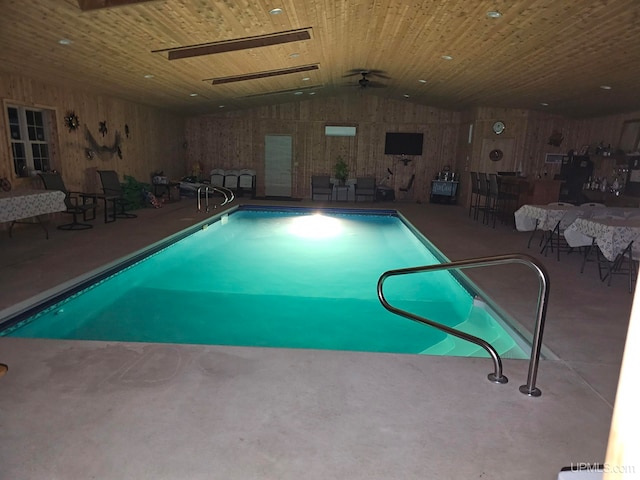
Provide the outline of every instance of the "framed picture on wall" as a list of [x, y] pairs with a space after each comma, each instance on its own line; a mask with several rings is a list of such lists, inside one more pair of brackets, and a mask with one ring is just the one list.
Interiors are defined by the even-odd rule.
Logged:
[[561, 154], [551, 153], [547, 153], [545, 156], [545, 163], [548, 164], [561, 164], [562, 160], [565, 155]]

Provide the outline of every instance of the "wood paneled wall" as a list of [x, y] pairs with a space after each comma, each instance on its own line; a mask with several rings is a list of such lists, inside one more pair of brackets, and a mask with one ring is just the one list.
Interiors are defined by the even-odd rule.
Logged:
[[[468, 202], [470, 197], [469, 178], [468, 172], [473, 170], [486, 172], [507, 171], [520, 171], [530, 177], [546, 176], [551, 178], [560, 171], [560, 164], [545, 164], [545, 154], [550, 153], [566, 154], [570, 150], [579, 150], [585, 145], [590, 145], [592, 154], [595, 146], [601, 143], [612, 146], [612, 150], [617, 151], [624, 122], [631, 119], [640, 118], [640, 112], [622, 114], [590, 119], [572, 119], [535, 111], [492, 108], [478, 108], [471, 114], [474, 128], [471, 157], [471, 161], [462, 168], [461, 202]], [[624, 154], [620, 153], [612, 158], [592, 156], [595, 176], [611, 176], [616, 162], [625, 163]], [[504, 151], [506, 156], [498, 162], [489, 161], [488, 154], [491, 145]], [[497, 119], [507, 124], [504, 133], [497, 136], [490, 128]], [[553, 146], [548, 143], [553, 132], [559, 132], [563, 138], [560, 146]]]
[[[310, 175], [321, 173], [333, 174], [333, 167], [339, 155], [349, 164], [351, 178], [373, 174], [379, 183], [388, 177], [387, 183], [397, 190], [407, 185], [412, 174], [416, 175], [413, 188], [404, 199], [408, 201], [427, 201], [429, 196], [431, 179], [447, 164], [456, 169], [460, 122], [460, 113], [419, 105], [391, 100], [367, 94], [356, 94], [319, 100], [314, 99], [245, 111], [195, 117], [187, 120], [187, 170], [199, 161], [206, 173], [213, 168], [235, 169], [248, 168], [256, 170], [258, 195], [264, 195], [264, 137], [268, 134], [287, 134], [293, 136], [292, 196], [300, 198], [310, 197]], [[415, 132], [424, 134], [423, 156], [415, 157], [405, 166], [398, 156], [384, 155], [385, 132]], [[325, 125], [343, 125], [354, 126], [358, 129], [355, 137], [327, 137], [324, 133]], [[389, 176], [388, 169], [394, 174]]]
[[[164, 111], [110, 97], [49, 85], [24, 77], [2, 73], [0, 77], [0, 97], [4, 102], [45, 107], [54, 111], [53, 168], [62, 172], [69, 189], [91, 191], [99, 189], [96, 169], [114, 169], [122, 176], [129, 175], [147, 182], [152, 171], [161, 170], [174, 179], [191, 173], [194, 164], [200, 164], [204, 173], [213, 168], [252, 168], [258, 172], [258, 195], [264, 195], [264, 137], [268, 134], [287, 134], [293, 137], [292, 196], [309, 198], [311, 174], [332, 173], [337, 157], [342, 156], [349, 164], [351, 176], [374, 175], [379, 183], [386, 179], [394, 189], [406, 186], [412, 174], [416, 175], [413, 190], [402, 200], [423, 202], [429, 199], [430, 180], [447, 164], [461, 175], [460, 203], [469, 202], [468, 171], [520, 170], [531, 176], [543, 175], [545, 169], [551, 178], [559, 169], [558, 165], [544, 165], [545, 153], [561, 153], [602, 142], [616, 150], [625, 120], [640, 118], [640, 112], [589, 119], [575, 120], [533, 111], [482, 107], [464, 113], [387, 99], [366, 93], [360, 93], [327, 99], [313, 99], [248, 110], [194, 117], [186, 119]], [[420, 132], [425, 136], [423, 154], [405, 166], [398, 157], [384, 155], [384, 138], [387, 131]], [[31, 186], [38, 180], [16, 178], [13, 172], [5, 113], [0, 118], [0, 131], [4, 132], [0, 147], [0, 176], [10, 178], [15, 188]], [[116, 131], [120, 132], [122, 157], [106, 152], [89, 160], [85, 152], [90, 145], [85, 134], [86, 127], [99, 145], [114, 146]], [[325, 137], [325, 125], [346, 125], [358, 127], [356, 137]], [[72, 110], [80, 117], [81, 127], [70, 133], [64, 124], [64, 115]], [[594, 158], [598, 174], [608, 175], [617, 159]], [[500, 162], [491, 162], [485, 152], [490, 146], [504, 149], [508, 154]], [[498, 137], [490, 127], [497, 119], [506, 123], [506, 131]], [[560, 147], [549, 146], [549, 137], [556, 130], [564, 137]], [[98, 130], [100, 121], [107, 121], [108, 134], [103, 137]], [[472, 142], [468, 143], [469, 125], [473, 125]], [[129, 126], [129, 138], [125, 136], [124, 125]]]
[[[3, 107], [8, 103], [51, 109], [54, 113], [52, 147], [53, 151], [52, 168], [62, 172], [66, 186], [71, 190], [100, 191], [99, 180], [95, 172], [99, 169], [116, 170], [122, 179], [124, 175], [132, 176], [140, 181], [149, 182], [151, 171], [163, 170], [167, 175], [178, 178], [184, 175], [185, 155], [184, 118], [156, 109], [110, 97], [49, 85], [16, 75], [0, 74], [0, 97], [3, 101]], [[39, 178], [17, 178], [14, 173], [7, 127], [6, 111], [0, 117], [0, 130], [2, 137], [0, 144], [0, 177], [8, 177], [15, 188], [24, 188], [39, 185]], [[91, 147], [91, 142], [87, 139], [86, 128], [99, 146], [114, 147], [116, 143], [116, 132], [120, 132], [122, 159], [115, 153], [100, 152], [92, 159], [87, 158], [86, 149]], [[74, 131], [69, 131], [64, 124], [64, 115], [73, 110], [79, 117], [81, 127]], [[99, 124], [105, 120], [109, 131], [103, 137], [99, 130]], [[129, 136], [125, 136], [125, 124], [129, 129]]]

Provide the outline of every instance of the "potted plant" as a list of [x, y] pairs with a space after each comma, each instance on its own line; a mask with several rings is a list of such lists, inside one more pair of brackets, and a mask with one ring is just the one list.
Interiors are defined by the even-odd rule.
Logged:
[[345, 161], [343, 160], [341, 156], [337, 156], [337, 161], [334, 167], [334, 175], [336, 179], [340, 182], [340, 185], [344, 185], [348, 178], [349, 172], [349, 168]]

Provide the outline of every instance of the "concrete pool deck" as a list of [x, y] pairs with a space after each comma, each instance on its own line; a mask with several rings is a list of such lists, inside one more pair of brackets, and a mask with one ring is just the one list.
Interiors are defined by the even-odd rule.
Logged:
[[[356, 204], [360, 207], [396, 208], [452, 260], [508, 253], [526, 253], [540, 260], [549, 272], [552, 287], [544, 343], [559, 359], [542, 361], [537, 381], [543, 396], [531, 399], [517, 391], [527, 378], [528, 361], [504, 360], [504, 371], [510, 381], [505, 385], [494, 385], [485, 378], [492, 368], [488, 359], [259, 348], [0, 338], [0, 361], [10, 368], [0, 380], [0, 478], [203, 479], [207, 478], [350, 479], [428, 478], [553, 479], [563, 465], [604, 462], [614, 398], [632, 299], [624, 278], [614, 278], [611, 288], [601, 283], [592, 264], [581, 276], [579, 254], [563, 255], [560, 263], [526, 248], [528, 235], [501, 224], [493, 229], [469, 218], [465, 206], [394, 203]], [[193, 200], [182, 200], [158, 210], [140, 210], [139, 218], [107, 224], [97, 223], [92, 231], [66, 232], [51, 228], [49, 241], [37, 226], [16, 227], [13, 238], [0, 233], [0, 310], [11, 306], [202, 220]], [[528, 330], [533, 326], [538, 279], [523, 266], [501, 266], [488, 273], [477, 270], [464, 272]], [[282, 205], [327, 205], [305, 201]], [[239, 200], [244, 203], [274, 204], [278, 202]], [[353, 207], [354, 203], [332, 203], [338, 207]]]

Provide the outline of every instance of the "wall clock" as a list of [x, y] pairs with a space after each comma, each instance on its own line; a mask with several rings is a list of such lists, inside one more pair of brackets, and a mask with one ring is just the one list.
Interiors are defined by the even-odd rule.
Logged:
[[504, 122], [500, 121], [496, 121], [493, 125], [492, 128], [494, 133], [498, 135], [502, 134], [506, 128]]
[[502, 159], [503, 157], [503, 153], [502, 151], [498, 149], [494, 149], [489, 153], [489, 157], [491, 161], [498, 161]]

